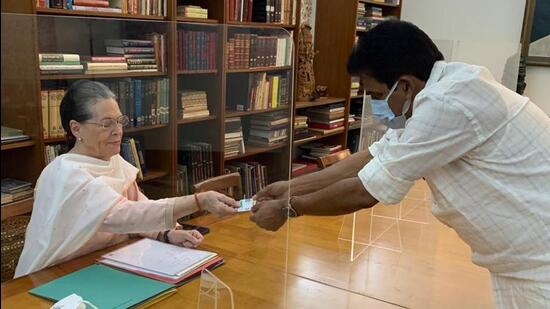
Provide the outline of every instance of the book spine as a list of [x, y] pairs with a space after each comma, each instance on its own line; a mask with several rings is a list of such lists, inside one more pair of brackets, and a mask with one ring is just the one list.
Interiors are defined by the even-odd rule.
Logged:
[[49, 128], [49, 118], [48, 97], [48, 91], [46, 90], [41, 90], [41, 102], [42, 114], [43, 134], [44, 138], [48, 138], [49, 136], [50, 129]]

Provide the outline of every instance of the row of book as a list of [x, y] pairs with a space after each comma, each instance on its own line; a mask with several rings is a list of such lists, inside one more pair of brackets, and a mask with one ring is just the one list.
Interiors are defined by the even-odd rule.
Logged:
[[279, 74], [262, 72], [263, 73], [252, 73], [244, 75], [236, 75], [229, 78], [227, 82], [227, 87], [231, 90], [231, 94], [227, 98], [227, 109], [235, 111], [247, 111], [262, 110], [281, 107], [289, 104], [290, 77], [288, 73]]
[[327, 134], [332, 133], [336, 131], [342, 130], [345, 124], [345, 108], [343, 103], [337, 103], [328, 105], [310, 108], [305, 111], [305, 114], [308, 118], [308, 130], [316, 133]]
[[239, 117], [225, 119], [224, 147], [224, 157], [227, 158], [233, 157], [237, 155], [245, 153], [245, 148], [243, 130], [240, 116]]
[[9, 178], [5, 178], [1, 180], [1, 205], [4, 205], [13, 202], [28, 198], [33, 196], [34, 191], [30, 182], [23, 181], [15, 179]]
[[200, 90], [184, 90], [179, 93], [180, 101], [180, 112], [179, 119], [189, 119], [207, 117], [211, 114], [210, 113], [207, 103], [207, 92]]
[[194, 18], [204, 19], [208, 19], [208, 9], [193, 5], [178, 5], [177, 8], [177, 15], [180, 16]]
[[158, 16], [166, 16], [167, 10], [167, 0], [36, 0], [36, 8], [51, 8], [81, 11], [100, 12], [117, 13], [135, 15]]
[[317, 163], [312, 163], [314, 162], [298, 159], [292, 162], [291, 174], [292, 178], [298, 177], [302, 175], [308, 174], [319, 170], [319, 167]]
[[67, 145], [65, 144], [56, 144], [52, 145], [45, 145], [44, 153], [45, 155], [45, 160], [47, 166], [50, 163], [58, 156], [68, 152], [69, 150]]
[[1, 142], [2, 144], [7, 143], [22, 141], [30, 139], [30, 136], [27, 135], [22, 132], [24, 131], [19, 129], [3, 126], [1, 126]]
[[382, 8], [374, 6], [367, 5], [366, 3], [360, 2], [359, 3], [357, 14], [357, 18], [356, 27], [359, 30], [364, 30], [368, 31], [377, 25], [388, 19], [383, 16], [383, 12]]
[[256, 162], [231, 162], [225, 165], [225, 173], [232, 173], [236, 172], [240, 174], [241, 178], [242, 185], [243, 191], [243, 198], [250, 198], [262, 189], [268, 184], [268, 179], [267, 166]]
[[250, 22], [256, 22], [279, 23], [289, 24], [293, 21], [291, 20], [292, 12], [292, 0], [227, 0], [227, 6], [229, 10], [229, 21]]
[[[104, 41], [105, 48], [107, 55], [118, 57], [121, 61], [111, 63], [111, 67], [103, 65], [104, 69], [123, 70], [125, 66], [119, 62], [126, 62], [128, 71], [137, 72], [166, 72], [166, 43], [164, 34], [154, 33], [146, 34], [146, 39], [108, 39]], [[91, 70], [88, 64], [87, 69]], [[91, 68], [98, 67], [96, 65]]]
[[337, 152], [343, 149], [342, 145], [335, 145], [313, 142], [315, 143], [309, 143], [298, 146], [303, 152], [300, 159], [310, 162], [317, 163], [319, 159], [326, 156]]
[[41, 74], [78, 74], [83, 72], [83, 66], [80, 61], [80, 55], [76, 54], [62, 54], [40, 53], [39, 56], [39, 68]]
[[255, 34], [245, 33], [233, 33], [228, 40], [227, 45], [227, 69], [244, 69], [261, 67], [288, 66], [291, 64], [291, 42], [288, 37], [268, 36], [263, 36]]
[[60, 105], [65, 93], [65, 89], [52, 89], [48, 90], [41, 90], [41, 106], [42, 116], [43, 134], [44, 138], [52, 138], [61, 137], [65, 136], [65, 131], [63, 127], [61, 122], [60, 111]]
[[147, 172], [147, 168], [142, 143], [140, 140], [132, 138], [125, 138], [121, 144], [120, 155], [128, 162], [134, 166], [138, 169], [138, 179], [142, 180], [144, 176]]
[[178, 148], [177, 186], [179, 195], [185, 195], [193, 192], [193, 185], [207, 179], [214, 177], [214, 167], [212, 153], [212, 145], [208, 143], [196, 142], [183, 144]]
[[308, 117], [305, 115], [296, 115], [294, 118], [294, 141], [305, 142], [313, 139], [317, 136], [314, 133], [309, 131], [308, 122]]
[[288, 111], [278, 111], [276, 112], [266, 113], [249, 116], [249, 128], [246, 140], [248, 144], [256, 145], [265, 147], [269, 147], [284, 143], [288, 141], [289, 121]]
[[178, 70], [213, 70], [217, 68], [216, 60], [217, 44], [218, 33], [210, 31], [200, 31], [178, 30], [177, 35], [178, 33]]
[[165, 78], [138, 79], [128, 78], [124, 78], [113, 81], [104, 81], [103, 83], [109, 87], [117, 97], [121, 113], [128, 116], [130, 120], [130, 127], [136, 127], [150, 125], [167, 124], [169, 121], [169, 79]]

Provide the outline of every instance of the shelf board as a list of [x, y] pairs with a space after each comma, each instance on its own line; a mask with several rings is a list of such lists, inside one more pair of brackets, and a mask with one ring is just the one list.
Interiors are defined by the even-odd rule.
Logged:
[[296, 109], [300, 109], [312, 107], [325, 105], [337, 103], [345, 103], [346, 99], [344, 98], [326, 97], [322, 97], [318, 99], [313, 101], [296, 101]]
[[241, 154], [223, 159], [226, 161], [229, 161], [243, 158], [258, 154], [267, 152], [287, 146], [287, 143], [284, 143], [277, 145], [269, 147], [264, 147], [252, 145], [246, 145], [246, 141], [245, 144], [245, 148], [246, 152], [243, 154]]
[[32, 211], [34, 199], [32, 197], [21, 200], [2, 205], [1, 210], [1, 219], [2, 221], [8, 218], [20, 215], [29, 213]]
[[350, 99], [358, 99], [363, 98], [363, 95], [354, 95], [356, 96], [351, 96]]
[[36, 11], [37, 14], [50, 15], [78, 16], [87, 17], [97, 17], [114, 18], [136, 20], [155, 20], [162, 21], [167, 19], [163, 16], [139, 15], [133, 15], [120, 13], [104, 12], [87, 11], [73, 10], [62, 9], [50, 8], [37, 8]]
[[36, 141], [32, 140], [27, 140], [14, 142], [1, 144], [1, 151], [13, 149], [25, 148], [26, 147], [31, 147], [35, 145], [36, 145]]
[[356, 32], [361, 33], [365, 33], [369, 30], [363, 29], [356, 29]]
[[344, 132], [346, 128], [342, 127], [341, 129], [334, 132], [328, 133], [327, 134], [315, 133], [315, 138], [300, 140], [294, 141], [293, 144], [295, 146], [318, 140], [323, 138], [340, 134]]
[[235, 69], [227, 69], [226, 73], [240, 73], [257, 72], [272, 71], [276, 71], [292, 69], [292, 66], [281, 66], [277, 67], [261, 67], [255, 68]]
[[364, 3], [368, 4], [381, 6], [390, 7], [399, 7], [399, 4], [393, 4], [381, 2], [368, 0], [360, 0], [358, 1]]
[[126, 128], [124, 129], [124, 133], [132, 133], [150, 130], [163, 128], [168, 127], [168, 124], [158, 124], [160, 125], [155, 125], [136, 127], [132, 127]]
[[191, 17], [177, 16], [176, 19], [176, 21], [181, 22], [185, 22], [203, 24], [208, 24], [210, 25], [219, 23], [219, 21], [215, 19], [211, 19], [195, 18]]
[[233, 21], [229, 21], [228, 20], [227, 25], [234, 27], [245, 27], [266, 28], [281, 28], [288, 29], [292, 30], [296, 28], [295, 25], [286, 24], [280, 23], [275, 23], [253, 22], [245, 22]]
[[46, 144], [50, 144], [55, 143], [64, 142], [66, 141], [66, 137], [64, 136], [62, 137], [56, 137], [48, 138], [44, 139], [44, 143]]
[[183, 125], [193, 123], [202, 122], [216, 119], [217, 117], [214, 115], [210, 115], [212, 116], [205, 117], [201, 117], [189, 119], [178, 120], [177, 123], [179, 125]]
[[178, 70], [177, 73], [179, 75], [190, 75], [207, 74], [217, 74], [218, 72], [218, 70], [214, 69], [212, 70]]
[[248, 111], [226, 111], [225, 117], [228, 118], [238, 117], [251, 115], [265, 113], [277, 111], [286, 110], [290, 107], [288, 105], [284, 105], [276, 108]]
[[138, 183], [145, 182], [160, 178], [167, 176], [169, 173], [165, 171], [157, 170], [148, 170], [146, 174], [144, 175], [143, 179], [137, 181]]
[[42, 80], [54, 80], [77, 79], [103, 78], [113, 78], [136, 77], [155, 77], [164, 76], [167, 74], [164, 72], [139, 72], [125, 71], [123, 72], [100, 73], [96, 74], [61, 74], [41, 75], [40, 78]]

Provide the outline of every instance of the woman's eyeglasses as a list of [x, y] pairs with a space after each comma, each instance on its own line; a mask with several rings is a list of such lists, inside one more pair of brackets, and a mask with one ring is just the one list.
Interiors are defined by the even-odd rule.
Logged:
[[116, 118], [106, 118], [102, 119], [99, 123], [93, 122], [84, 122], [87, 123], [94, 124], [100, 126], [104, 129], [109, 129], [113, 130], [114, 129], [119, 125], [122, 127], [126, 127], [129, 123], [129, 119], [127, 115], [123, 115]]

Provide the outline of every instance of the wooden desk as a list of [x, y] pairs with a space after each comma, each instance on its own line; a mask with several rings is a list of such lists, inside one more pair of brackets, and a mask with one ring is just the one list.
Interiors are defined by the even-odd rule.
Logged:
[[[428, 212], [429, 202], [425, 202], [412, 214], [419, 219], [428, 219], [429, 225], [400, 222], [399, 227], [402, 238], [402, 252], [396, 252], [375, 248], [370, 249], [352, 263], [349, 261], [350, 243], [338, 239], [343, 217], [304, 217], [293, 219], [279, 231], [274, 233], [261, 230], [248, 220], [248, 214], [242, 214], [221, 220], [214, 220], [210, 216], [199, 218], [190, 223], [209, 226], [211, 233], [207, 235], [201, 248], [217, 252], [225, 258], [226, 264], [212, 272], [231, 287], [234, 293], [236, 308], [396, 308], [400, 307], [427, 308], [493, 308], [490, 279], [487, 271], [471, 263], [469, 249], [452, 230], [437, 222]], [[109, 248], [69, 262], [2, 284], [2, 308], [49, 308], [52, 303], [26, 293], [29, 289], [91, 264], [100, 255], [113, 249]], [[199, 281], [195, 280], [179, 288], [176, 294], [156, 305], [155, 308], [196, 308]], [[375, 206], [376, 214], [393, 216], [397, 210], [396, 206], [386, 207]], [[395, 240], [395, 229], [391, 229], [382, 240], [389, 243]], [[404, 202], [405, 209], [420, 201], [412, 199]], [[373, 224], [384, 226], [388, 221], [378, 218]], [[410, 197], [423, 196], [422, 192], [412, 190]], [[360, 230], [365, 231], [368, 227], [361, 225]]]
[[[286, 258], [285, 253], [287, 231], [284, 229], [276, 233], [265, 232], [258, 229], [248, 218], [248, 214], [242, 214], [219, 221], [206, 218], [195, 220], [194, 224], [203, 224], [209, 220], [211, 233], [206, 236], [202, 249], [215, 251], [225, 258], [225, 264], [212, 272], [231, 287], [235, 297], [236, 308], [281, 308], [285, 307], [290, 308], [302, 307], [307, 308], [319, 308], [319, 303], [328, 308], [341, 308], [349, 305], [360, 308], [399, 308], [378, 300], [352, 293], [309, 280], [296, 275], [286, 274], [285, 269]], [[116, 246], [95, 252], [88, 255], [38, 272], [30, 275], [3, 283], [1, 290], [2, 308], [50, 308], [53, 302], [28, 294], [28, 290], [91, 264], [101, 255], [123, 245]], [[195, 280], [180, 287], [175, 295], [153, 306], [155, 308], [196, 308], [200, 280]]]

